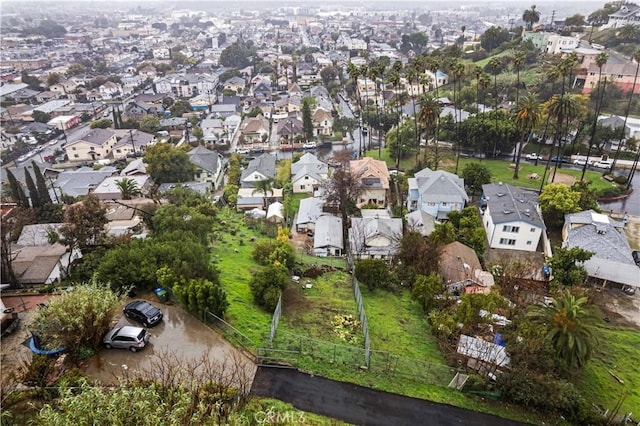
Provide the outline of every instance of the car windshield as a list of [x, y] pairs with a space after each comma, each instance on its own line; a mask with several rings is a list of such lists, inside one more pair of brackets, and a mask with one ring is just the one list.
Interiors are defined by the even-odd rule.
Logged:
[[146, 334], [146, 330], [144, 329], [142, 329], [140, 333], [137, 335], [137, 339], [139, 340], [143, 340], [143, 339]]

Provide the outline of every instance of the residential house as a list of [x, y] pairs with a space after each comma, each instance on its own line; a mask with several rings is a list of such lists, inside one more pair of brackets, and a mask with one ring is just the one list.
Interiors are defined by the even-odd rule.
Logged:
[[157, 75], [157, 71], [155, 67], [151, 65], [147, 65], [139, 70], [138, 69], [138, 74], [143, 77], [148, 78], [154, 79]]
[[464, 180], [456, 175], [442, 170], [433, 170], [426, 168], [414, 174], [413, 178], [408, 178], [408, 186], [407, 209], [411, 212], [418, 210], [424, 211], [438, 220], [442, 220], [447, 219], [448, 212], [455, 211], [461, 211], [465, 206], [469, 199], [464, 187]]
[[284, 224], [285, 218], [283, 211], [283, 204], [276, 201], [276, 202], [269, 204], [267, 211], [266, 218], [267, 221], [280, 224]]
[[237, 76], [234, 76], [225, 81], [223, 85], [224, 90], [232, 91], [239, 94], [243, 92], [246, 85], [245, 79]]
[[620, 28], [626, 25], [640, 26], [640, 6], [632, 3], [628, 3], [622, 5], [619, 10], [609, 15], [609, 21], [601, 28]]
[[328, 165], [319, 160], [316, 156], [310, 153], [306, 153], [296, 162], [291, 164], [291, 170], [293, 190], [294, 193], [311, 193], [320, 186], [323, 181], [328, 178]]
[[301, 200], [295, 221], [296, 231], [299, 232], [305, 232], [309, 230], [314, 230], [317, 219], [324, 214], [323, 210], [324, 200], [316, 197], [310, 197]]
[[118, 140], [112, 151], [112, 155], [114, 159], [122, 159], [142, 155], [146, 148], [152, 144], [154, 140], [154, 135], [135, 129], [116, 129], [115, 132]]
[[441, 71], [436, 71], [435, 73], [429, 70], [425, 70], [425, 75], [429, 82], [429, 90], [433, 90], [436, 87], [440, 87], [444, 86], [449, 83], [448, 75]]
[[246, 168], [242, 172], [240, 182], [242, 188], [255, 188], [255, 182], [270, 179], [274, 179], [276, 174], [275, 157], [270, 154], [266, 153], [250, 161]]
[[389, 172], [385, 162], [368, 157], [357, 160], [351, 160], [349, 164], [351, 174], [355, 177], [361, 190], [356, 204], [359, 208], [367, 204], [373, 204], [379, 207], [386, 207], [387, 193], [389, 189]]
[[172, 75], [155, 80], [156, 93], [171, 94], [181, 98], [189, 98], [201, 94], [215, 94], [218, 83], [218, 77], [214, 75], [202, 73], [196, 74]]
[[107, 80], [103, 85], [99, 86], [98, 90], [102, 99], [113, 99], [124, 94], [123, 88], [121, 84], [112, 82]]
[[482, 215], [483, 224], [486, 232], [490, 248], [518, 250], [535, 252], [546, 229], [538, 204], [538, 195], [536, 191], [516, 187], [501, 183], [483, 185], [483, 192], [481, 204], [484, 208]]
[[77, 140], [69, 143], [64, 147], [66, 153], [70, 161], [94, 161], [113, 156], [112, 151], [117, 142], [116, 134], [113, 130], [96, 128], [91, 131]]
[[403, 224], [401, 218], [395, 218], [372, 216], [374, 217], [351, 218], [351, 227], [349, 230], [349, 237], [350, 251], [356, 259], [389, 259], [396, 255], [399, 248], [399, 244], [403, 234]]
[[194, 177], [194, 181], [201, 182], [208, 182], [212, 185], [214, 190], [217, 190], [222, 184], [224, 172], [223, 167], [223, 159], [222, 155], [215, 151], [210, 150], [203, 146], [198, 146], [188, 152], [190, 162], [194, 164], [197, 169]]
[[293, 144], [297, 137], [302, 137], [304, 134], [304, 130], [302, 121], [296, 118], [292, 117], [288, 117], [278, 122], [276, 132], [280, 140], [281, 144]]
[[203, 131], [203, 137], [205, 144], [212, 144], [220, 146], [226, 145], [230, 143], [230, 135], [227, 129], [223, 125], [223, 120], [217, 118], [213, 119], [203, 119], [200, 125]]
[[270, 81], [266, 80], [262, 80], [257, 84], [254, 87], [252, 91], [254, 97], [260, 101], [264, 101], [271, 100], [272, 94], [272, 90], [271, 86]]
[[432, 233], [435, 229], [435, 224], [438, 223], [434, 217], [425, 212], [421, 210], [416, 210], [405, 215], [405, 219], [407, 224], [407, 230], [412, 231], [418, 232], [426, 237]]
[[136, 120], [141, 120], [145, 116], [150, 115], [157, 116], [161, 116], [165, 111], [164, 107], [160, 104], [149, 104], [141, 100], [135, 99], [127, 104], [124, 111], [124, 114], [129, 117]]
[[12, 245], [13, 260], [12, 265], [18, 284], [22, 285], [35, 284], [51, 284], [66, 277], [72, 262], [82, 256], [78, 249], [68, 252], [66, 247], [57, 243], [49, 244], [49, 234], [58, 230], [62, 224], [37, 224], [24, 226], [17, 242]]
[[142, 174], [147, 174], [146, 168], [146, 164], [143, 158], [137, 158], [132, 161], [120, 172], [120, 176], [130, 176]]
[[204, 196], [210, 199], [212, 192], [212, 188], [210, 183], [204, 182], [182, 182], [180, 183], [164, 183], [159, 186], [158, 191], [163, 194], [170, 190], [177, 188], [183, 188], [187, 189]]
[[72, 80], [66, 80], [62, 79], [57, 83], [49, 86], [49, 91], [57, 93], [62, 96], [66, 96], [71, 93], [75, 91], [78, 86], [78, 84]]
[[592, 210], [588, 210], [572, 214], [565, 215], [565, 223], [562, 231], [563, 247], [570, 248], [576, 247], [592, 252], [593, 256], [582, 264], [590, 277], [605, 285], [610, 284], [617, 286], [636, 288], [640, 287], [640, 270], [636, 264], [630, 247], [624, 232], [624, 223], [616, 221], [604, 214], [597, 213]]
[[209, 106], [210, 117], [221, 118], [223, 119], [233, 115], [237, 114], [239, 110], [239, 104], [235, 102], [227, 103], [226, 102], [230, 97], [225, 97], [225, 103], [214, 104]]
[[332, 256], [342, 256], [344, 252], [344, 246], [342, 230], [342, 218], [326, 214], [317, 218], [315, 226], [313, 245], [313, 252], [315, 256], [323, 257]]
[[317, 109], [312, 115], [312, 121], [314, 129], [314, 136], [331, 136], [333, 133], [333, 118], [330, 112], [326, 111], [322, 109]]
[[117, 168], [110, 166], [95, 170], [89, 167], [84, 167], [77, 169], [65, 170], [60, 173], [53, 184], [53, 191], [57, 191], [61, 195], [66, 195], [74, 198], [78, 197], [85, 196], [96, 188], [104, 179], [117, 173]]
[[151, 177], [147, 175], [138, 174], [140, 175], [122, 176], [111, 176], [104, 179], [92, 192], [93, 195], [102, 200], [119, 200], [123, 198], [118, 183], [124, 179], [130, 179], [134, 181], [136, 186], [140, 191], [142, 195], [148, 194], [150, 189], [153, 184]]
[[107, 204], [107, 211], [105, 216], [108, 221], [107, 226], [107, 235], [116, 236], [140, 234], [143, 229], [143, 209], [153, 203], [153, 200], [138, 198], [130, 200], [122, 200], [115, 204]]
[[486, 294], [490, 292], [490, 287], [494, 285], [494, 280], [492, 275], [488, 272], [483, 270], [480, 262], [475, 251], [471, 248], [457, 241], [442, 247], [439, 252], [438, 263], [438, 271], [443, 280], [446, 290], [453, 293], [477, 293]]
[[261, 115], [254, 117], [246, 118], [241, 126], [241, 134], [244, 139], [245, 143], [260, 143], [268, 137], [269, 133], [269, 121]]
[[457, 353], [468, 358], [467, 366], [483, 373], [495, 380], [496, 376], [495, 371], [508, 366], [510, 362], [510, 357], [506, 350], [504, 343], [500, 344], [477, 337], [461, 334], [458, 342]]
[[[267, 206], [273, 201], [281, 202], [283, 199], [283, 188], [274, 188], [265, 194], [263, 191], [250, 187], [244, 187], [239, 189], [236, 205], [236, 209], [240, 212], [242, 211], [246, 212], [255, 209], [265, 209], [265, 199]], [[266, 217], [266, 212], [263, 211], [263, 217]]]

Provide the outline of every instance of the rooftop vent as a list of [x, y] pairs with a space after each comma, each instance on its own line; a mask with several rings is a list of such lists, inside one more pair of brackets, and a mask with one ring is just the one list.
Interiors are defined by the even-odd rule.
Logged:
[[513, 213], [513, 211], [511, 210], [504, 209], [503, 211], [503, 215], [504, 213], [505, 215]]
[[496, 194], [498, 197], [502, 197], [506, 195], [505, 193], [499, 192]]

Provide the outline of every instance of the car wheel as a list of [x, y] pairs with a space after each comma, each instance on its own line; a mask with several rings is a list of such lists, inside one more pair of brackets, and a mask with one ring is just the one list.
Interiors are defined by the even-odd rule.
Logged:
[[137, 352], [138, 348], [133, 346], [129, 348], [131, 352], [135, 352], [133, 353]]
[[111, 344], [106, 343], [105, 345], [104, 345], [106, 349], [110, 349], [112, 348]]

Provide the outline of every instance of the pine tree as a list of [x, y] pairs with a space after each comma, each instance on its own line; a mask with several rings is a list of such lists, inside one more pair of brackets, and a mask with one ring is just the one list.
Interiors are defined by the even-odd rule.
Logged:
[[25, 180], [31, 202], [31, 207], [35, 209], [42, 205], [40, 201], [38, 191], [29, 171], [25, 169]]
[[38, 194], [41, 205], [50, 204], [52, 203], [50, 196], [43, 174], [38, 166], [34, 160], [32, 163]]
[[12, 199], [16, 202], [18, 206], [28, 208], [29, 206], [29, 202], [26, 196], [22, 187], [13, 174], [10, 170], [7, 170], [7, 178], [9, 183], [11, 194]]
[[306, 141], [313, 139], [313, 125], [310, 104], [309, 106], [309, 102], [303, 101], [302, 113], [303, 117], [303, 128], [305, 136]]

